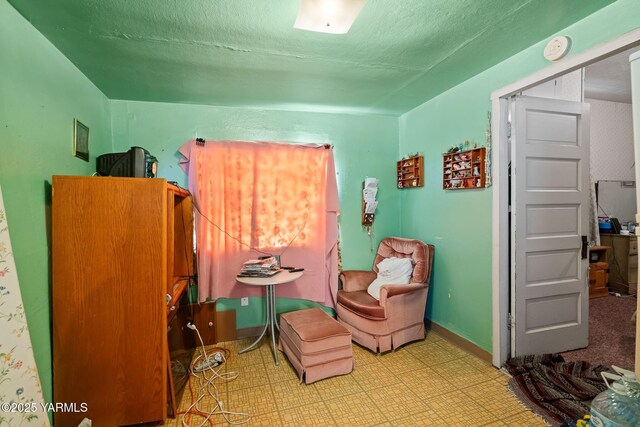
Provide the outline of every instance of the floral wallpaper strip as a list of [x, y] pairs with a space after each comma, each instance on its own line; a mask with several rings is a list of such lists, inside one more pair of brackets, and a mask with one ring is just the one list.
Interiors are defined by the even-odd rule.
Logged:
[[50, 422], [45, 408], [42, 391], [34, 358], [13, 256], [8, 226], [1, 189], [0, 190], [0, 427], [9, 426], [49, 426]]

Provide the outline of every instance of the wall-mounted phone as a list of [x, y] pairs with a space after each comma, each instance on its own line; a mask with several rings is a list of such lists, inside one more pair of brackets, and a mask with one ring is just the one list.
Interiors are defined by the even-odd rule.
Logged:
[[373, 225], [373, 223], [375, 215], [374, 213], [363, 213], [362, 224], [364, 226], [365, 226], [369, 227]]
[[367, 177], [363, 183], [362, 196], [362, 226], [367, 227], [372, 227], [375, 217], [375, 212], [378, 203], [376, 199], [378, 188], [378, 180], [375, 178], [371, 178]]

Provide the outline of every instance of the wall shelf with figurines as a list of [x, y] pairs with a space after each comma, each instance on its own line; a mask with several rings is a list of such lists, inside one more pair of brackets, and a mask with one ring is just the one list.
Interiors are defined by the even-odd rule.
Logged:
[[410, 157], [405, 158], [397, 162], [397, 188], [401, 189], [406, 188], [424, 187], [424, 160], [423, 156], [417, 154]]
[[443, 189], [450, 190], [485, 188], [486, 179], [485, 168], [486, 147], [480, 147], [472, 149], [460, 151], [459, 150], [443, 153]]

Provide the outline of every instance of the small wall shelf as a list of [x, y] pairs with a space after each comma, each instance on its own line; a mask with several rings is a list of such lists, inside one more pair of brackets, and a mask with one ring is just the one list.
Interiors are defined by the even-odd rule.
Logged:
[[452, 190], [484, 188], [486, 179], [485, 170], [485, 165], [486, 147], [481, 147], [474, 149], [443, 154], [443, 189]]
[[417, 156], [401, 160], [397, 162], [397, 188], [401, 189], [406, 188], [424, 187], [424, 160], [423, 156]]

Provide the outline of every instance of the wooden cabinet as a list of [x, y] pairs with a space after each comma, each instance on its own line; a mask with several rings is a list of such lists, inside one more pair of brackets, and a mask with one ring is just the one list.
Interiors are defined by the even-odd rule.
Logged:
[[608, 273], [609, 269], [608, 258], [608, 254], [611, 248], [607, 246], [593, 246], [589, 248], [589, 298], [595, 298], [604, 296], [608, 296], [609, 290], [607, 286], [608, 282]]
[[194, 273], [193, 250], [193, 225], [191, 201], [186, 191], [170, 185], [163, 179], [53, 176], [52, 189], [53, 211], [52, 215], [53, 267], [53, 356], [54, 402], [87, 403], [87, 413], [55, 412], [55, 425], [78, 425], [84, 417], [92, 419], [94, 426], [116, 426], [165, 420], [168, 406], [175, 402], [176, 388], [171, 378], [167, 326], [180, 310], [189, 279]]
[[479, 148], [451, 153], [443, 153], [443, 189], [449, 189], [454, 190], [465, 189], [484, 188], [486, 179], [485, 170], [485, 163], [486, 147]]
[[609, 291], [625, 294], [637, 294], [638, 264], [637, 236], [633, 235], [601, 234], [601, 244], [612, 247], [608, 254], [609, 270]]
[[167, 185], [167, 252], [167, 293], [168, 297], [167, 314], [171, 317], [176, 308], [175, 304], [179, 303], [179, 297], [184, 294], [188, 286], [190, 278], [194, 275], [193, 218], [193, 211], [192, 200], [187, 191], [172, 185]]
[[397, 188], [405, 188], [424, 187], [424, 160], [423, 156], [417, 156], [401, 160], [397, 162]]

